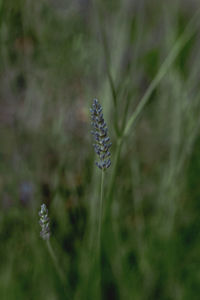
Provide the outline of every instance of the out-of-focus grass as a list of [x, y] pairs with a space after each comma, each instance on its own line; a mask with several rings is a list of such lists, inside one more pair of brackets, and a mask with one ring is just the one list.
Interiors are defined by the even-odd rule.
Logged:
[[[98, 299], [97, 278], [97, 269], [93, 268], [92, 259], [95, 254], [96, 229], [95, 222], [98, 211], [100, 174], [94, 165], [94, 156], [90, 134], [89, 107], [93, 97], [98, 97], [103, 106], [112, 141], [112, 162], [117, 152], [117, 142], [116, 121], [119, 128], [124, 128], [142, 98], [161, 68], [163, 62], [199, 8], [199, 1], [170, 1], [166, 3], [158, 1], [37, 1], [0, 1], [0, 120], [0, 206], [0, 299], [66, 299], [63, 287], [52, 264], [43, 240], [39, 238], [38, 211], [41, 203], [45, 202], [49, 206], [52, 234], [52, 243], [60, 265], [65, 273], [71, 299]], [[199, 39], [198, 21], [190, 26], [191, 36], [179, 49], [177, 57], [154, 88], [137, 120], [127, 133], [122, 146], [113, 182], [114, 186], [113, 193], [104, 198], [105, 217], [103, 227], [101, 265], [102, 283], [102, 299], [199, 299], [199, 243], [200, 208], [199, 204], [200, 142]], [[109, 194], [112, 165], [106, 175], [105, 195]]]

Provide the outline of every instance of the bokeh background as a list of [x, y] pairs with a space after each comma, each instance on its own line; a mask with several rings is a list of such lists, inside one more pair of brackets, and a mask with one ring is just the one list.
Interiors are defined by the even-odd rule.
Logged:
[[[100, 175], [94, 164], [95, 159], [90, 132], [90, 121], [89, 108], [95, 96], [102, 104], [113, 145], [111, 151], [114, 160], [117, 145], [116, 120], [122, 128], [134, 111], [178, 39], [185, 31], [200, 9], [199, 0], [139, 0], [104, 0], [100, 1], [84, 0], [0, 0], [0, 258], [0, 300], [31, 299], [67, 299], [64, 289], [57, 275], [44, 242], [39, 235], [38, 213], [41, 203], [47, 203], [51, 222], [52, 245], [65, 276], [67, 292], [71, 299], [99, 299], [95, 283], [96, 269], [90, 275], [92, 252], [88, 251], [88, 245], [95, 244], [95, 220], [98, 210]], [[144, 300], [148, 299], [175, 300], [198, 300], [200, 293], [200, 93], [199, 85], [200, 71], [199, 49], [200, 43], [200, 17], [194, 22], [190, 24], [190, 35], [179, 49], [175, 59], [148, 98], [147, 103], [125, 138], [114, 178], [114, 188], [109, 208], [109, 219], [104, 223], [101, 260], [101, 299]], [[113, 166], [106, 173], [105, 195], [108, 190]], [[114, 104], [113, 97], [117, 98], [117, 108]]]

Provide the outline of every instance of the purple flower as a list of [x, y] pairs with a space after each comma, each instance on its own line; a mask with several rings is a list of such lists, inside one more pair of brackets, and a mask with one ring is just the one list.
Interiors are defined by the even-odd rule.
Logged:
[[99, 157], [99, 161], [95, 163], [101, 170], [105, 170], [110, 167], [111, 163], [110, 157], [111, 153], [110, 154], [109, 149], [111, 146], [110, 139], [108, 135], [108, 131], [107, 126], [104, 120], [103, 115], [102, 108], [97, 99], [93, 100], [92, 108], [90, 109], [92, 122], [91, 124], [93, 128], [93, 131], [91, 131], [95, 141], [94, 148], [96, 153]]
[[42, 229], [40, 233], [40, 235], [44, 240], [48, 240], [50, 236], [50, 227], [49, 223], [48, 210], [45, 204], [42, 204], [41, 207], [39, 214], [40, 218], [39, 223]]

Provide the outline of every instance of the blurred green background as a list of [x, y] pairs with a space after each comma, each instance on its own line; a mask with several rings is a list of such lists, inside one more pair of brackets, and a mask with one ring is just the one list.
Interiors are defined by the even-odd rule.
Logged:
[[[123, 126], [134, 112], [144, 94], [161, 68], [163, 62], [200, 8], [199, 0], [138, 1], [124, 0], [95, 1], [89, 0], [0, 0], [0, 209], [0, 299], [38, 299], [67, 299], [65, 289], [59, 279], [44, 242], [39, 235], [38, 212], [43, 201], [48, 205], [52, 232], [51, 241], [59, 263], [66, 277], [66, 288], [69, 299], [100, 299], [95, 283], [97, 269], [90, 272], [95, 241], [96, 217], [98, 210], [100, 175], [94, 164], [95, 157], [92, 145], [89, 110], [93, 98], [97, 97], [102, 105], [112, 142], [112, 163], [116, 154], [117, 145], [116, 118], [119, 126]], [[199, 48], [200, 44], [200, 16], [190, 26], [190, 35], [181, 46], [174, 60], [148, 98], [147, 103], [125, 138], [113, 179], [114, 190], [110, 198], [105, 196], [104, 203], [109, 200], [109, 216], [103, 226], [101, 265], [101, 299], [129, 299], [198, 300], [200, 296], [200, 94], [199, 86], [200, 70]], [[106, 173], [105, 195], [108, 193], [114, 165]], [[117, 106], [114, 105], [113, 97], [117, 99]]]

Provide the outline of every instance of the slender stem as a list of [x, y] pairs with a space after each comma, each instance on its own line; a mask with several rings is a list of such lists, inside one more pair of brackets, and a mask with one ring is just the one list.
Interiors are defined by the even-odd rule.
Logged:
[[105, 17], [102, 12], [102, 8], [100, 6], [96, 8], [100, 32], [101, 34], [103, 48], [105, 56], [106, 68], [107, 73], [111, 89], [113, 100], [113, 102], [116, 109], [117, 106], [117, 94], [113, 78], [111, 74], [110, 67], [110, 56], [108, 44], [105, 29], [105, 23], [101, 21], [104, 20]]
[[103, 196], [104, 178], [104, 170], [102, 170], [101, 173], [101, 180], [100, 195], [99, 212], [98, 229], [98, 234], [97, 251], [97, 261], [96, 259], [97, 264], [98, 274], [98, 278], [97, 283], [98, 281], [98, 287], [97, 287], [99, 294], [99, 299], [101, 299], [101, 237], [102, 227], [103, 209]]
[[101, 239], [102, 223], [103, 207], [103, 194], [104, 178], [104, 170], [102, 170], [101, 173], [101, 184], [100, 199], [99, 214], [98, 231], [98, 251], [100, 255]]
[[127, 98], [127, 99], [125, 107], [124, 114], [122, 120], [121, 132], [123, 133], [126, 125], [127, 118], [130, 102], [130, 96], [128, 93]]
[[200, 9], [197, 12], [188, 24], [185, 29], [181, 36], [179, 37], [174, 46], [164, 61], [159, 70], [157, 74], [147, 89], [144, 95], [140, 101], [136, 109], [131, 116], [127, 123], [124, 127], [125, 127], [121, 135], [122, 136], [118, 136], [116, 153], [115, 154], [114, 164], [113, 171], [111, 177], [110, 185], [107, 202], [107, 214], [111, 204], [115, 181], [116, 174], [117, 172], [118, 162], [120, 155], [123, 141], [125, 137], [129, 132], [131, 128], [149, 100], [153, 92], [159, 84], [168, 71], [171, 66], [172, 65], [182, 49], [185, 45], [191, 38], [195, 32], [197, 28], [197, 24], [194, 22], [198, 21], [199, 17]]
[[114, 82], [111, 72], [110, 67], [110, 58], [109, 53], [106, 36], [105, 32], [102, 24], [100, 20], [100, 28], [102, 37], [104, 52], [105, 53], [106, 69], [110, 86], [113, 100], [115, 110], [114, 113], [114, 125], [117, 136], [118, 136], [120, 132], [119, 133], [118, 119], [117, 102], [117, 93]]
[[47, 240], [46, 242], [48, 250], [53, 262], [55, 268], [58, 274], [61, 281], [64, 285], [65, 287], [66, 283], [65, 277], [62, 271], [59, 266], [56, 256], [50, 242], [50, 240]]
[[111, 57], [110, 59], [110, 54], [109, 49], [108, 42], [105, 30], [105, 22], [102, 22], [103, 19], [104, 21], [104, 16], [102, 11], [102, 7], [95, 1], [94, 0], [94, 5], [96, 12], [97, 19], [98, 21], [98, 25], [100, 32], [102, 43], [104, 54], [106, 69], [107, 74], [110, 87], [112, 96], [112, 98], [115, 110], [114, 111], [114, 128], [117, 136], [121, 135], [120, 134], [119, 126], [118, 121], [118, 117], [117, 102], [118, 94], [114, 81], [111, 71], [110, 63]]
[[[121, 151], [123, 140], [122, 138], [118, 138], [116, 150], [113, 166], [112, 171], [111, 177], [109, 190], [108, 193], [108, 202], [110, 205], [110, 200], [112, 197], [112, 196], [114, 189], [115, 179], [118, 166], [119, 159]], [[110, 208], [107, 208], [107, 212], [108, 210]]]
[[174, 46], [164, 61], [159, 70], [157, 74], [149, 86], [144, 95], [140, 101], [135, 111], [132, 115], [128, 121], [123, 133], [123, 136], [127, 135], [132, 125], [138, 117], [149, 100], [153, 92], [167, 72], [179, 54], [181, 50], [193, 35], [196, 29], [196, 24], [193, 23], [196, 21], [197, 17], [199, 14], [200, 10], [199, 10], [188, 24], [183, 33], [178, 39], [175, 44]]

